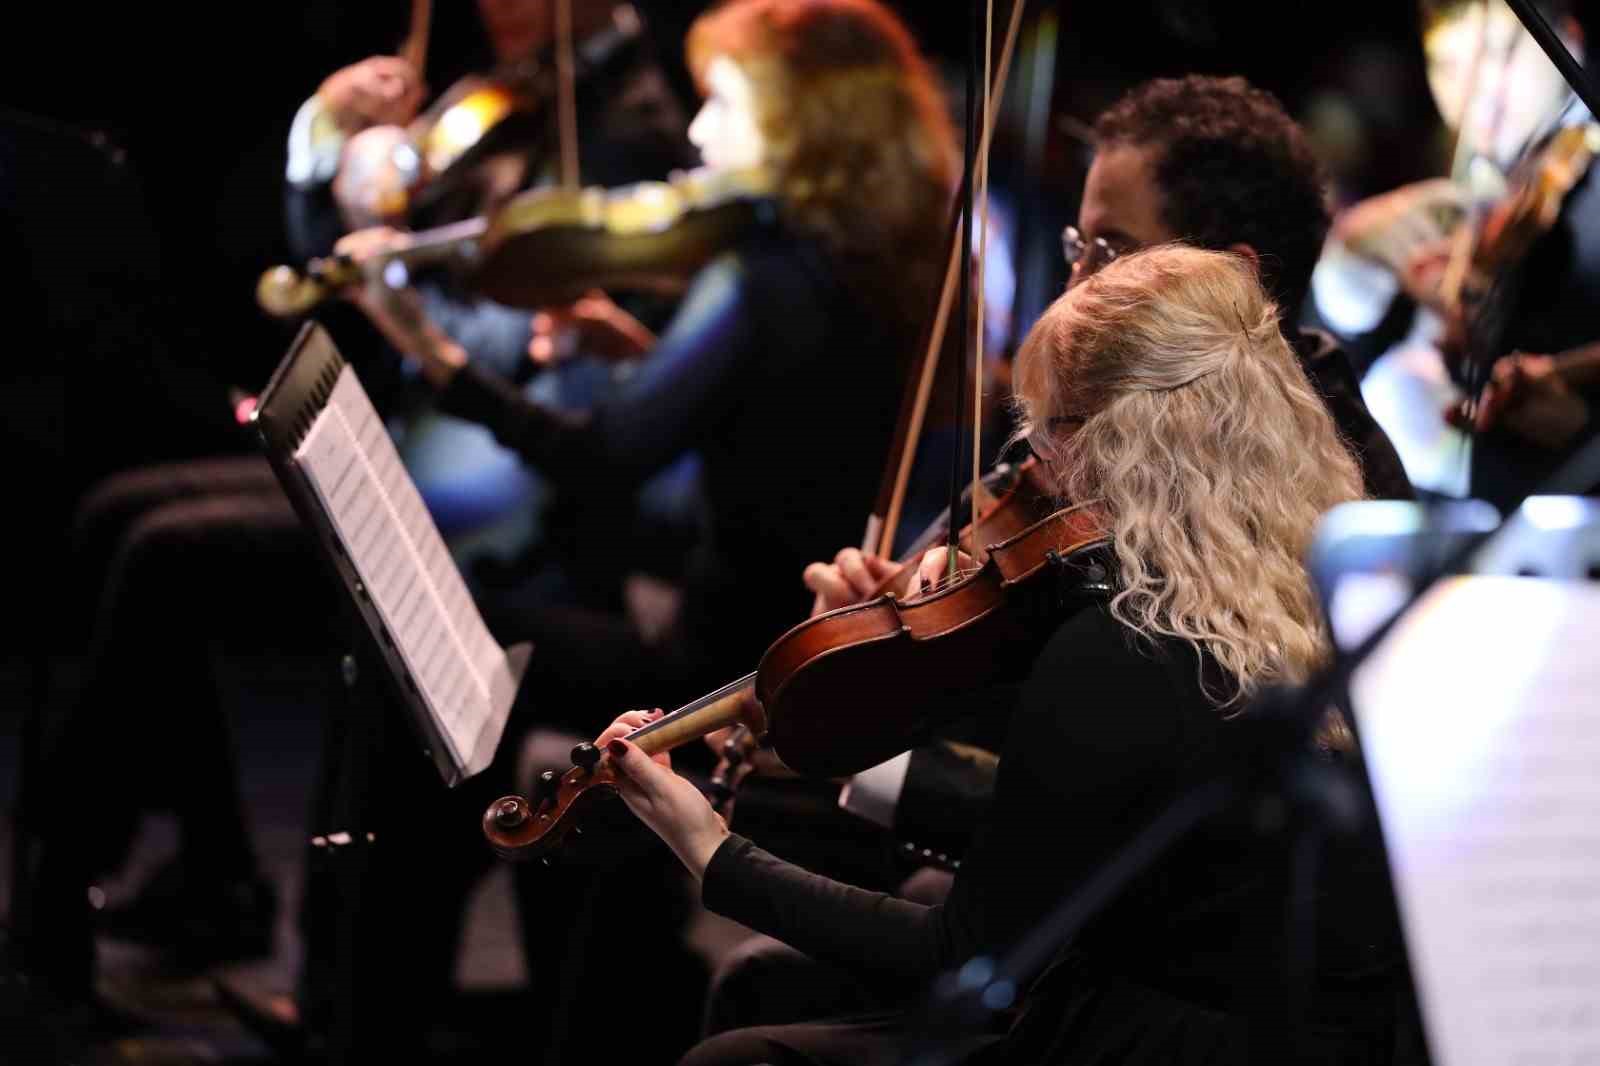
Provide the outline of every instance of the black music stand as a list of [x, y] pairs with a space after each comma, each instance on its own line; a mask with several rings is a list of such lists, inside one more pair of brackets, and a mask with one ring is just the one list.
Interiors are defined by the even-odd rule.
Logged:
[[[449, 787], [459, 784], [467, 774], [433, 717], [399, 647], [327, 513], [293, 456], [329, 398], [346, 364], [321, 326], [307, 323], [261, 395], [253, 423], [269, 461], [331, 575], [343, 590], [340, 600], [345, 649], [338, 659], [340, 707], [324, 721], [324, 760], [313, 810], [302, 926], [308, 950], [299, 993], [302, 1009], [326, 1005], [326, 1016], [304, 1017], [307, 1031], [326, 1031], [331, 1062], [365, 1063], [382, 1051], [415, 1052], [396, 1031], [394, 978], [387, 963], [390, 952], [405, 949], [389, 940], [394, 928], [381, 920], [393, 886], [378, 884], [375, 853], [394, 826], [391, 802], [380, 806], [379, 795], [416, 797], [432, 785], [416, 760], [390, 757], [413, 736]], [[525, 644], [506, 653], [515, 676], [520, 679], [531, 651]], [[398, 712], [410, 721], [411, 729], [397, 731], [393, 720]]]

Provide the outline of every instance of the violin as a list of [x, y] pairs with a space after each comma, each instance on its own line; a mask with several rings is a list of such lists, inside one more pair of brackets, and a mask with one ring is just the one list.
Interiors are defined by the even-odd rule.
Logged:
[[[502, 202], [531, 179], [530, 164], [548, 154], [553, 107], [559, 103], [563, 156], [567, 155], [572, 83], [618, 62], [642, 41], [643, 24], [634, 7], [622, 4], [603, 14], [601, 24], [574, 46], [567, 25], [556, 54], [507, 61], [489, 73], [460, 78], [408, 126], [374, 126], [351, 137], [339, 164], [346, 190], [338, 198], [353, 229], [375, 224], [399, 225], [433, 219], [457, 219]], [[413, 0], [412, 31], [400, 52], [421, 75], [427, 47], [427, 27], [431, 3]], [[575, 186], [575, 176], [563, 182]]]
[[403, 285], [410, 270], [444, 264], [462, 274], [467, 287], [507, 306], [531, 309], [568, 303], [593, 289], [673, 295], [682, 292], [695, 272], [752, 228], [775, 223], [777, 216], [770, 175], [762, 169], [700, 169], [676, 173], [666, 182], [643, 182], [615, 189], [546, 187], [519, 194], [494, 214], [403, 236], [392, 248], [361, 263], [340, 255], [312, 260], [303, 271], [279, 265], [264, 272], [257, 285], [257, 305], [273, 316], [297, 318], [348, 287], [379, 277], [395, 287]]
[[[789, 630], [767, 649], [757, 670], [633, 732], [628, 738], [648, 754], [666, 751], [726, 727], [740, 724], [768, 743], [786, 766], [806, 776], [833, 777], [856, 773], [914, 745], [938, 720], [930, 710], [935, 694], [978, 685], [1026, 666], [1042, 628], [1039, 620], [1061, 612], [1070, 592], [1105, 586], [1107, 572], [1097, 550], [1106, 543], [1103, 516], [1094, 505], [1075, 505], [1034, 517], [1046, 499], [1034, 465], [1000, 471], [998, 480], [1010, 482], [969, 532], [969, 541], [988, 540], [976, 554], [984, 560], [975, 570], [929, 594], [902, 600], [889, 591], [864, 602], [818, 615]], [[605, 755], [589, 743], [572, 752], [574, 766], [562, 775], [550, 769], [539, 778], [532, 801], [513, 795], [496, 800], [482, 817], [485, 836], [503, 858], [539, 857], [558, 845], [598, 796], [615, 790], [615, 776]], [[986, 530], [1007, 530], [1002, 540], [990, 540]]]
[[[975, 530], [982, 530], [982, 540], [1005, 540], [1056, 509], [1048, 487], [1042, 483], [1038, 461], [1031, 457], [1019, 464], [999, 463], [982, 478], [976, 488], [980, 495], [971, 512], [979, 516], [977, 524], [962, 531], [958, 550], [978, 560], [982, 552]], [[753, 772], [780, 773], [782, 768], [760, 767], [759, 741], [746, 727], [739, 726], [722, 742], [718, 761], [708, 781], [708, 791], [715, 809], [725, 818], [731, 818], [734, 800], [742, 784]], [[868, 600], [890, 594], [904, 598], [908, 595], [910, 582], [916, 573], [915, 563], [934, 545], [947, 540], [950, 515], [948, 508], [915, 538], [897, 561], [899, 565], [863, 599]], [[961, 501], [964, 510], [968, 506], [974, 489], [968, 486]]]

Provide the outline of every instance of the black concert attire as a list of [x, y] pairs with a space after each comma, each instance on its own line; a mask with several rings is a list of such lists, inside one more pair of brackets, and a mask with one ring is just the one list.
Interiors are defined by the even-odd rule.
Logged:
[[[1098, 604], [1070, 615], [1049, 640], [1023, 689], [1001, 759], [994, 803], [945, 903], [928, 907], [853, 888], [788, 865], [735, 834], [718, 849], [706, 872], [701, 895], [706, 906], [853, 975], [856, 984], [885, 1004], [915, 1003], [931, 977], [981, 951], [1001, 950], [1018, 939], [1171, 801], [1211, 777], [1250, 765], [1245, 724], [1219, 711], [1202, 693], [1200, 675], [1220, 681], [1216, 664], [1175, 639], [1138, 642]], [[1246, 1061], [1256, 1018], [1270, 1016], [1280, 963], [1282, 906], [1272, 850], [1219, 824], [1193, 832], [1100, 913], [1033, 986], [1008, 1032], [972, 1038], [973, 1061], [988, 1063], [1198, 1063]], [[1304, 1061], [1348, 1064], [1392, 1062], [1398, 933], [1382, 899], [1381, 851], [1364, 847], [1328, 860], [1318, 905], [1317, 970]], [[890, 1011], [843, 1020], [736, 1030], [713, 1037], [685, 1057], [694, 1066], [770, 1063], [897, 1063], [909, 1030], [907, 1016]]]
[[[983, 710], [945, 728], [944, 734], [978, 749], [958, 752], [943, 744], [913, 750], [898, 795], [893, 798], [893, 830], [887, 843], [878, 829], [818, 798], [818, 791], [781, 782], [746, 781], [733, 825], [758, 839], [782, 840], [785, 851], [857, 883], [894, 887], [922, 851], [960, 857], [968, 849], [971, 830], [994, 800], [993, 766], [983, 755], [1004, 745], [1013, 696], [995, 690]], [[741, 945], [715, 974], [704, 1027], [709, 1036], [733, 1026], [793, 1021], [856, 1009], [874, 998], [859, 982], [837, 967], [824, 966], [765, 936]], [[1366, 407], [1352, 365], [1334, 339], [1323, 331], [1299, 331], [1292, 346], [1361, 468], [1366, 494], [1378, 499], [1411, 499], [1414, 493], [1394, 447]], [[815, 851], [807, 844], [825, 823], [828, 846]], [[812, 834], [792, 832], [796, 818], [813, 827]]]
[[1326, 404], [1342, 437], [1360, 466], [1367, 495], [1375, 499], [1413, 499], [1414, 491], [1394, 446], [1367, 408], [1353, 365], [1334, 337], [1320, 330], [1306, 330], [1298, 333], [1291, 343], [1308, 378]]

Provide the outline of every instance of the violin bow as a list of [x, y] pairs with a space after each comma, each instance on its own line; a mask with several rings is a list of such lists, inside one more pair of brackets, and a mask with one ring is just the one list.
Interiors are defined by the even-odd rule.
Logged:
[[562, 187], [574, 189], [579, 186], [580, 177], [575, 100], [574, 32], [571, 0], [556, 0], [556, 50], [559, 153]]
[[[863, 550], [891, 559], [917, 445], [922, 430], [950, 314], [970, 243], [969, 230], [953, 224], [948, 262], [917, 375], [908, 378], [908, 395], [902, 404], [900, 420], [876, 506], [869, 517], [862, 546]], [[1026, 0], [1016, 0], [990, 91], [991, 80], [985, 75], [985, 97], [993, 102], [985, 111], [981, 140], [973, 156], [987, 158], [993, 132], [993, 119], [1002, 101]], [[964, 169], [962, 194], [957, 205], [958, 218], [965, 216], [974, 177], [970, 169]], [[952, 510], [951, 526], [959, 531], [961, 524]], [[964, 394], [958, 372], [957, 387]], [[992, 21], [992, 0], [988, 1]]]
[[425, 79], [425, 70], [430, 34], [432, 5], [431, 0], [412, 0], [411, 6], [409, 31], [399, 50], [400, 57], [413, 68], [419, 82]]

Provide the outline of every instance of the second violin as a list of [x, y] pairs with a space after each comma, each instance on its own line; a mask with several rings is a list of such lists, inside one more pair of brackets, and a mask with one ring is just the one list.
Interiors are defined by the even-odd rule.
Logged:
[[477, 218], [400, 237], [388, 250], [362, 263], [340, 256], [314, 260], [302, 271], [281, 265], [264, 272], [257, 286], [257, 300], [262, 309], [280, 318], [304, 315], [348, 286], [361, 284], [398, 264], [406, 270], [445, 263], [464, 273], [468, 287], [506, 306], [530, 309], [567, 303], [596, 288], [622, 292], [677, 293], [696, 271], [751, 227], [770, 223], [776, 218], [769, 175], [760, 170], [714, 170], [703, 168], [676, 174], [668, 182], [645, 182], [615, 189], [546, 187], [516, 196], [491, 218]]

